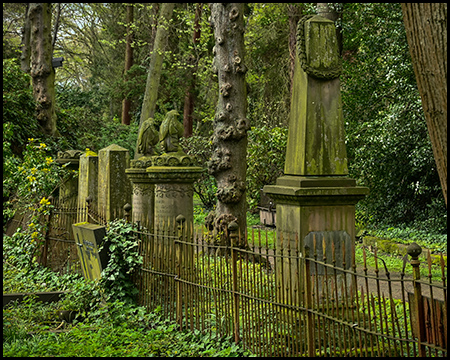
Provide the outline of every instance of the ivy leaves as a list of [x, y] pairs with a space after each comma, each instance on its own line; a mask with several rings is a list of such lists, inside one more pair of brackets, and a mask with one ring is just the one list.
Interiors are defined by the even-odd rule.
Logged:
[[142, 263], [142, 258], [138, 252], [138, 242], [133, 230], [132, 224], [128, 224], [124, 219], [111, 221], [108, 225], [108, 229], [103, 246], [108, 246], [110, 255], [107, 267], [102, 272], [102, 276], [100, 281], [102, 286], [105, 290], [108, 300], [113, 301], [117, 300], [125, 302], [133, 302], [138, 291], [131, 279], [132, 274]]

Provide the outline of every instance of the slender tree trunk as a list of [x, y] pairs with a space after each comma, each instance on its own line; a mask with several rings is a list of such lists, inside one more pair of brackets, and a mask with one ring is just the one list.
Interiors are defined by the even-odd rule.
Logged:
[[446, 205], [447, 203], [447, 3], [402, 3], [403, 18], [414, 70], [430, 137], [434, 156]]
[[289, 4], [288, 7], [289, 31], [289, 44], [290, 66], [290, 93], [292, 96], [293, 80], [294, 73], [295, 67], [295, 58], [297, 30], [297, 24], [303, 12], [303, 4]]
[[211, 8], [211, 16], [214, 29], [215, 40], [213, 69], [218, 75], [220, 93], [214, 121], [213, 147], [214, 152], [208, 166], [209, 173], [214, 175], [217, 181], [218, 190], [217, 195], [218, 200], [213, 220], [210, 216], [210, 225], [219, 233], [226, 230], [229, 223], [233, 221], [237, 222], [242, 239], [246, 240], [244, 236], [246, 229], [246, 179], [247, 131], [250, 127], [249, 121], [246, 117], [247, 107], [244, 56], [244, 21], [243, 17], [244, 3], [212, 3]]
[[31, 33], [30, 39], [31, 57], [31, 67], [30, 74], [32, 78], [34, 99], [37, 101], [37, 118], [40, 125], [45, 133], [51, 135], [57, 135], [55, 108], [55, 85], [54, 87], [55, 72], [52, 66], [52, 57], [53, 51], [52, 47], [51, 24], [51, 3], [29, 3], [29, 17]]
[[20, 58], [22, 71], [28, 74], [30, 73], [30, 51], [31, 53], [30, 44], [30, 38], [31, 34], [30, 30], [31, 28], [29, 16], [29, 3], [27, 3], [25, 13], [25, 18], [23, 31], [22, 38], [22, 50]]
[[[163, 3], [161, 9], [155, 41], [151, 57], [149, 73], [147, 78], [146, 87], [141, 113], [139, 130], [145, 120], [154, 117], [158, 92], [165, 49], [168, 41], [168, 24], [170, 19], [171, 19], [175, 3]], [[136, 143], [135, 159], [137, 159], [143, 154], [139, 154], [137, 145]]]
[[[192, 136], [193, 128], [193, 119], [194, 101], [195, 101], [193, 92], [195, 88], [197, 67], [198, 63], [197, 59], [193, 54], [191, 61], [193, 66], [190, 72], [189, 76], [188, 85], [186, 89], [184, 105], [183, 119], [184, 131], [184, 137], [188, 137]], [[202, 10], [202, 4], [198, 2], [195, 12], [194, 27], [193, 40], [194, 46], [200, 41], [201, 31], [200, 22]]]
[[[124, 77], [125, 81], [129, 79], [127, 74], [128, 70], [132, 67], [133, 63], [133, 46], [132, 48], [133, 34], [132, 28], [134, 7], [132, 4], [128, 4], [127, 7], [126, 23], [127, 23], [126, 47], [125, 58], [125, 62]], [[122, 103], [122, 124], [126, 125], [130, 125], [131, 116], [129, 112], [131, 107], [131, 101], [125, 96]]]

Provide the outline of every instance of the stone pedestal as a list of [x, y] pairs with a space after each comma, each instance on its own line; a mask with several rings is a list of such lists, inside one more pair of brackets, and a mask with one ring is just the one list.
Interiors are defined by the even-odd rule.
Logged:
[[186, 224], [191, 224], [193, 221], [193, 184], [201, 175], [204, 170], [201, 167], [153, 166], [146, 169], [149, 178], [155, 185], [155, 201], [154, 208], [155, 220], [160, 219], [174, 219], [179, 215], [183, 215], [186, 220]]
[[[151, 166], [146, 169], [149, 178], [154, 184], [154, 209], [155, 227], [167, 231], [175, 230], [176, 220], [180, 214], [185, 220], [185, 240], [190, 241], [191, 237], [190, 229], [193, 223], [193, 183], [200, 177], [203, 170], [201, 167], [189, 166]], [[153, 258], [157, 259], [155, 266], [160, 270], [169, 269], [173, 269], [175, 257], [174, 248], [174, 239], [166, 237], [159, 238], [155, 235], [155, 241]], [[176, 164], [181, 165], [191, 163], [191, 158], [185, 155], [183, 156], [167, 156], [153, 157], [153, 164]], [[186, 260], [193, 259], [193, 248], [188, 247], [183, 255]], [[168, 230], [163, 228], [169, 224]], [[160, 230], [156, 232], [161, 234]]]
[[99, 159], [98, 168], [98, 212], [108, 221], [119, 218], [123, 218], [123, 206], [128, 203], [131, 203], [131, 184], [125, 173], [125, 169], [129, 168], [129, 154], [128, 150], [113, 143], [112, 145], [100, 150], [98, 154]]
[[154, 223], [154, 187], [155, 189], [154, 181], [148, 177], [146, 167], [151, 165], [151, 158], [141, 157], [140, 159], [131, 161], [131, 168], [126, 170], [126, 176], [130, 179], [132, 186], [132, 222], [137, 222], [149, 229], [151, 229]]

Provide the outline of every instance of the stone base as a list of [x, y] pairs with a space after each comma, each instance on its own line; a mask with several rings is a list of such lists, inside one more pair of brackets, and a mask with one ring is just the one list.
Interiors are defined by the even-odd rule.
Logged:
[[[305, 245], [312, 247], [313, 239], [322, 243], [317, 246], [318, 251], [325, 245], [327, 262], [331, 261], [333, 257], [330, 252], [331, 243], [341, 250], [335, 254], [337, 263], [344, 264], [347, 269], [351, 266], [350, 256], [354, 250], [355, 228], [355, 204], [368, 194], [368, 188], [355, 186], [355, 180], [342, 176], [326, 177], [305, 177], [288, 175], [277, 179], [277, 185], [264, 186], [264, 192], [275, 201], [277, 212], [277, 247], [283, 254], [294, 253], [303, 254]], [[290, 274], [291, 278], [298, 276], [303, 280], [302, 269], [298, 268], [295, 262], [289, 264], [279, 258], [277, 268], [284, 271], [283, 279], [288, 279]], [[303, 281], [298, 284], [285, 284], [288, 288], [302, 291]], [[342, 247], [345, 247], [346, 261], [342, 259]], [[345, 241], [338, 240], [346, 238]]]

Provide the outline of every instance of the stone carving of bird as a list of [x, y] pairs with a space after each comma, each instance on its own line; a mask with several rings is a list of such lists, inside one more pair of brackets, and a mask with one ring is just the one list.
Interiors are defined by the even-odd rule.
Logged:
[[167, 113], [165, 118], [160, 127], [159, 140], [162, 147], [166, 153], [175, 152], [182, 152], [182, 149], [179, 143], [179, 139], [183, 134], [184, 129], [182, 124], [176, 119], [179, 114], [176, 110], [172, 110]]
[[149, 156], [153, 155], [153, 150], [159, 139], [158, 133], [155, 129], [154, 124], [154, 118], [149, 118], [143, 123], [139, 132], [138, 139], [138, 150], [140, 154], [143, 154], [143, 156]]

